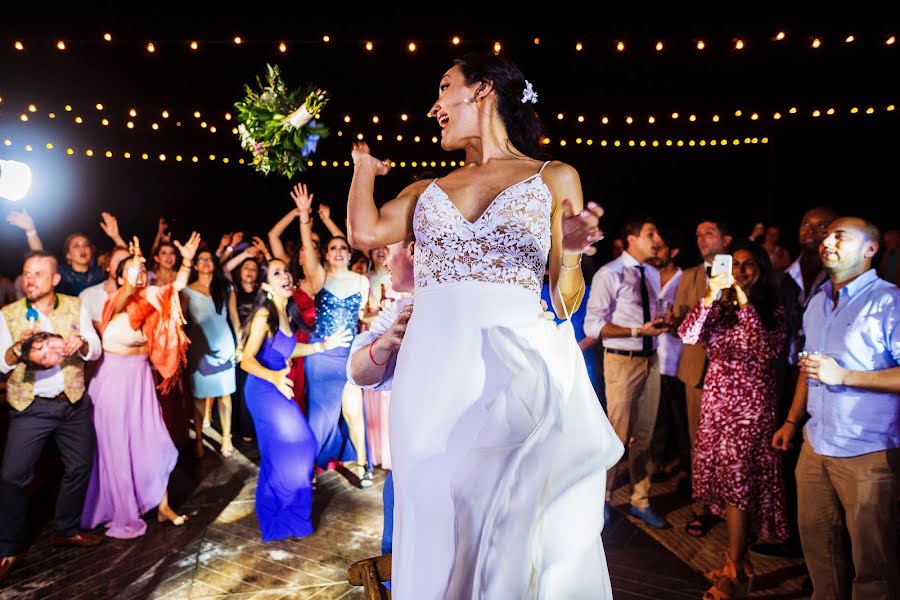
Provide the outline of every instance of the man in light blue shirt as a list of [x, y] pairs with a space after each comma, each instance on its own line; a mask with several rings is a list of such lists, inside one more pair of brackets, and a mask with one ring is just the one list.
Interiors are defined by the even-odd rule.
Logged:
[[[656, 339], [668, 328], [657, 315], [660, 280], [659, 271], [649, 264], [662, 242], [655, 221], [648, 217], [628, 218], [623, 227], [625, 250], [620, 257], [603, 266], [595, 275], [592, 281], [584, 325], [585, 334], [590, 337], [602, 337], [604, 349], [604, 375], [608, 417], [619, 438], [628, 449], [628, 466], [632, 488], [630, 513], [654, 527], [661, 529], [671, 527], [665, 518], [655, 513], [650, 505], [651, 475], [649, 471], [649, 450], [657, 415], [660, 392], [660, 374]], [[608, 503], [616, 482], [617, 465], [608, 470], [606, 497]]]
[[[775, 448], [786, 450], [806, 412], [810, 415], [796, 472], [798, 488], [798, 515], [802, 546], [815, 592], [813, 598], [897, 598], [898, 590], [896, 547], [896, 500], [894, 492], [900, 452], [900, 289], [878, 277], [870, 264], [878, 250], [879, 232], [870, 222], [856, 218], [840, 218], [831, 224], [819, 252], [830, 279], [808, 303], [803, 321], [806, 343], [800, 361], [801, 374], [788, 418], [772, 439]], [[844, 552], [843, 527], [850, 534], [854, 579], [849, 579], [849, 561]]]

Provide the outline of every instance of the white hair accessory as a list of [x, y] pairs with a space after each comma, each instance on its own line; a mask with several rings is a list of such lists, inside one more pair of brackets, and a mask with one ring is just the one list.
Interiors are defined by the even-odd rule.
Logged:
[[526, 79], [521, 102], [524, 104], [530, 101], [532, 104], [537, 103], [538, 99], [538, 94], [534, 91], [531, 83]]

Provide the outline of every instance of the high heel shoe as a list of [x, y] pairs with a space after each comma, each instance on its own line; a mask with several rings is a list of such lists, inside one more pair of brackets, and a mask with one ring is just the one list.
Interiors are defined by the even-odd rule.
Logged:
[[754, 575], [752, 567], [747, 561], [744, 569], [739, 574], [732, 558], [725, 552], [725, 563], [721, 568], [708, 571], [705, 575], [713, 581], [713, 585], [703, 594], [703, 600], [735, 600], [746, 597], [751, 592]]
[[229, 433], [228, 435], [222, 434], [222, 442], [220, 450], [221, 455], [227, 458], [232, 456], [234, 449], [231, 438], [232, 437]]

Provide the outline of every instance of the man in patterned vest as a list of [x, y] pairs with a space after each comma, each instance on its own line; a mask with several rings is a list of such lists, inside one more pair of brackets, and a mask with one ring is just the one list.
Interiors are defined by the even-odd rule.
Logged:
[[[91, 546], [99, 544], [102, 537], [81, 532], [78, 525], [91, 472], [95, 445], [91, 400], [85, 392], [84, 362], [99, 359], [102, 347], [88, 315], [78, 298], [55, 293], [55, 287], [60, 281], [56, 259], [45, 251], [35, 251], [27, 254], [23, 268], [24, 298], [0, 310], [0, 372], [9, 374], [6, 399], [12, 408], [0, 480], [0, 581], [16, 566], [27, 544], [26, 528], [27, 500], [25, 489], [33, 478], [35, 465], [48, 437], [54, 434], [65, 468], [57, 503], [51, 544], [57, 546]], [[25, 342], [37, 332], [56, 333], [38, 343], [56, 345], [49, 353]]]

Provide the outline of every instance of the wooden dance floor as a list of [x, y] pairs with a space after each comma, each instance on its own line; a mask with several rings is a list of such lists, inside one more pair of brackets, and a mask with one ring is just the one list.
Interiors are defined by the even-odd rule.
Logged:
[[[142, 599], [317, 599], [363, 599], [362, 588], [353, 588], [346, 583], [346, 566], [355, 561], [379, 554], [382, 516], [381, 495], [385, 473], [378, 470], [375, 487], [364, 491], [354, 487], [350, 472], [332, 471], [319, 477], [314, 510], [316, 533], [305, 539], [261, 544], [253, 506], [258, 458], [256, 451], [237, 452], [229, 459], [223, 459], [210, 448], [201, 462], [184, 453], [172, 479], [172, 503], [191, 516], [189, 522], [181, 528], [157, 523], [151, 514], [147, 534], [136, 540], [109, 540], [93, 549], [52, 549], [48, 543], [58, 466], [51, 463], [40, 491], [32, 499], [32, 518], [36, 536], [23, 567], [15, 571], [0, 588], [0, 600], [42, 598], [91, 600], [105, 598]], [[617, 517], [604, 533], [612, 583], [617, 600], [668, 598], [696, 600], [706, 587], [703, 577], [624, 517]], [[211, 431], [211, 444], [218, 449], [217, 435]]]

